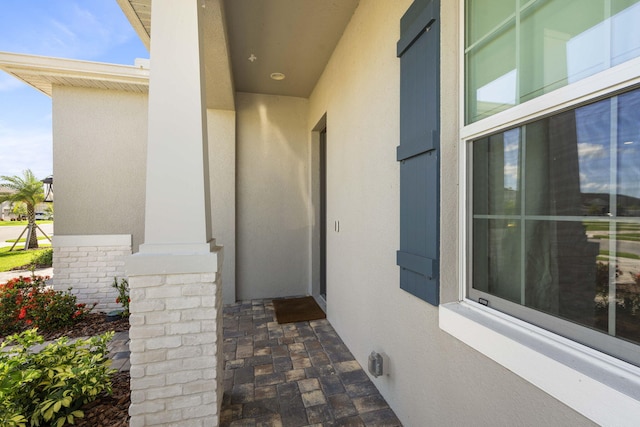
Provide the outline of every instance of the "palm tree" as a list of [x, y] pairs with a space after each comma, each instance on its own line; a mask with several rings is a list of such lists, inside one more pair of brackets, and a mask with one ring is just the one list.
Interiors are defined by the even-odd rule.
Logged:
[[23, 171], [23, 177], [15, 176], [0, 176], [3, 182], [0, 184], [14, 192], [0, 195], [0, 203], [4, 201], [10, 201], [14, 203], [24, 203], [27, 209], [28, 229], [30, 230], [28, 243], [26, 249], [38, 248], [38, 242], [36, 234], [35, 211], [36, 205], [44, 201], [44, 196], [43, 183], [35, 177], [30, 169]]

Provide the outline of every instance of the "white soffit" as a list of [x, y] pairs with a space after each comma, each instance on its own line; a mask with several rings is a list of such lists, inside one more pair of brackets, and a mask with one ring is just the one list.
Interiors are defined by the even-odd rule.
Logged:
[[[233, 103], [229, 100], [230, 92], [234, 91], [303, 97], [309, 96], [357, 7], [359, 0], [201, 0], [205, 13], [205, 48], [207, 76], [207, 103], [210, 108], [226, 109]], [[149, 48], [151, 29], [151, 0], [117, 0], [120, 6], [144, 44]], [[271, 73], [282, 73], [287, 77], [280, 82], [270, 78]]]
[[[236, 91], [300, 97], [309, 97], [358, 5], [358, 0], [224, 0], [232, 66]], [[273, 73], [282, 73], [286, 77], [278, 82], [269, 77]]]
[[117, 0], [118, 4], [136, 32], [141, 40], [148, 50], [150, 50], [151, 18], [151, 0]]
[[142, 93], [148, 92], [149, 70], [145, 68], [130, 66], [64, 59], [11, 53], [0, 52], [0, 69], [35, 88], [48, 96], [52, 96], [52, 85], [114, 90]]

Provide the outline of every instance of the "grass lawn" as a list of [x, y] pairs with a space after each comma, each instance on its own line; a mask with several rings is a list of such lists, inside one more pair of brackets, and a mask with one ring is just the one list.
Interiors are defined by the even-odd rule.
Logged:
[[[620, 233], [622, 234], [616, 234], [615, 237], [617, 240], [632, 241], [640, 241], [640, 235], [638, 234], [624, 234]], [[611, 239], [611, 235], [596, 235], [592, 237], [595, 239]]]
[[[583, 225], [585, 226], [587, 231], [609, 231], [609, 223], [607, 222], [587, 221], [583, 221]], [[640, 230], [640, 224], [628, 223], [619, 223], [617, 227], [617, 231], [636, 231], [636, 232]]]
[[[634, 259], [640, 259], [640, 255], [632, 253], [620, 252], [616, 252], [617, 257], [627, 258]], [[604, 250], [600, 250], [600, 255], [609, 256], [610, 256], [610, 251]]]
[[30, 264], [36, 255], [51, 246], [49, 245], [41, 245], [41, 249], [37, 249], [25, 251], [16, 247], [13, 251], [9, 251], [10, 247], [0, 247], [0, 272], [8, 271], [14, 268], [24, 266]]
[[[46, 237], [42, 236], [38, 236], [37, 239], [38, 240], [48, 240]], [[16, 242], [17, 239], [9, 239], [5, 241], [11, 243]], [[21, 238], [18, 242], [24, 243], [25, 241], [26, 243], [26, 238]]]
[[[28, 221], [0, 221], [0, 226], [26, 226], [28, 223]], [[39, 224], [51, 224], [54, 222], [51, 220], [37, 220], [36, 223]]]

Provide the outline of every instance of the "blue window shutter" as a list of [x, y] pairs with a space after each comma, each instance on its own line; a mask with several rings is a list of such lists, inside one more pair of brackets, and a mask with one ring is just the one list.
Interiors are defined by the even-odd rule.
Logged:
[[439, 4], [438, 0], [415, 0], [401, 20], [401, 37], [397, 45], [397, 54], [401, 61], [400, 108], [400, 144], [397, 149], [397, 159], [400, 163], [400, 249], [397, 253], [397, 263], [400, 267], [400, 287], [418, 297], [434, 305], [439, 305], [439, 145], [439, 107], [440, 103], [439, 82], [440, 69], [439, 64], [440, 41]]

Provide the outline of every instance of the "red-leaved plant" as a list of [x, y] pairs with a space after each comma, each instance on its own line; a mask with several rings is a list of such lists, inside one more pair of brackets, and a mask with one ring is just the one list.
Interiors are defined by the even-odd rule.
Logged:
[[95, 305], [89, 307], [85, 304], [78, 304], [76, 297], [70, 293], [71, 287], [65, 292], [52, 290], [46, 283], [48, 276], [35, 276], [29, 277], [20, 277], [12, 279], [4, 284], [0, 284], [0, 336], [3, 336], [35, 327], [43, 331], [51, 331], [67, 326], [71, 326], [89, 313]]

